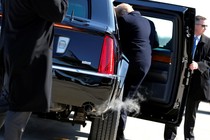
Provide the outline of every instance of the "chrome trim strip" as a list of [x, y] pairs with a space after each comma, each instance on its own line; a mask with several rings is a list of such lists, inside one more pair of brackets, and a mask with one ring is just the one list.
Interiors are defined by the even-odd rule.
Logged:
[[67, 71], [72, 72], [85, 74], [97, 76], [109, 78], [113, 78], [111, 79], [115, 78], [113, 79], [117, 78], [117, 75], [106, 74], [96, 73], [98, 72], [93, 72], [85, 70], [76, 69], [74, 68], [70, 68], [59, 66], [53, 65], [52, 68], [55, 69]]

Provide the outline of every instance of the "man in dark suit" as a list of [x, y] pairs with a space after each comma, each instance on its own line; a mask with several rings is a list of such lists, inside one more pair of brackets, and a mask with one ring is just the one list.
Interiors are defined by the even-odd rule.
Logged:
[[[134, 10], [130, 5], [123, 3], [115, 7], [116, 14], [118, 18], [118, 22], [119, 28], [120, 38], [123, 52], [127, 57], [129, 61], [129, 66], [127, 74], [125, 81], [123, 99], [124, 102], [127, 98], [130, 99], [134, 98], [138, 94], [138, 90], [150, 67], [151, 63], [151, 49], [150, 40], [151, 27], [149, 21], [145, 18], [141, 16], [140, 12]], [[127, 112], [124, 108], [123, 110], [122, 108], [121, 113], [120, 121], [118, 129], [117, 140], [125, 140], [123, 132], [124, 131], [127, 117]]]
[[[195, 19], [195, 34], [194, 32], [195, 38], [196, 38], [194, 43], [196, 48], [192, 51], [193, 60], [191, 64], [189, 66], [190, 70], [192, 70], [192, 74], [189, 92], [185, 111], [184, 133], [185, 140], [194, 140], [194, 132], [193, 132], [195, 124], [196, 114], [200, 101], [210, 101], [210, 39], [202, 33], [206, 32], [205, 31], [207, 26], [206, 22], [206, 18], [202, 16], [196, 16]], [[165, 127], [164, 138], [166, 140], [174, 140], [176, 136], [177, 132], [177, 127], [172, 125], [167, 125], [166, 123]]]
[[159, 46], [159, 40], [155, 25], [153, 21], [148, 19], [149, 23], [150, 23], [151, 31], [149, 39], [150, 39], [150, 43], [152, 48], [158, 48]]
[[[0, 67], [3, 68], [3, 75], [0, 75], [1, 79], [4, 79], [0, 95], [0, 126], [5, 125], [4, 138], [6, 140], [20, 140], [23, 132], [32, 112], [44, 112], [49, 111], [51, 99], [52, 67], [52, 45], [54, 34], [53, 32], [54, 28], [53, 23], [62, 21], [66, 13], [68, 4], [68, 0], [1, 0], [2, 9], [3, 9], [0, 44], [1, 63]], [[4, 120], [3, 114], [7, 114], [6, 115]]]

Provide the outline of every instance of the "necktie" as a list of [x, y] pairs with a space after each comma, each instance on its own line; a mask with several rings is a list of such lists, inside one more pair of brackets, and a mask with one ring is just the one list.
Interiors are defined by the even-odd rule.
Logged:
[[192, 58], [193, 60], [195, 55], [196, 49], [196, 45], [197, 47], [196, 42], [198, 38], [196, 35], [194, 38], [194, 41], [192, 51]]

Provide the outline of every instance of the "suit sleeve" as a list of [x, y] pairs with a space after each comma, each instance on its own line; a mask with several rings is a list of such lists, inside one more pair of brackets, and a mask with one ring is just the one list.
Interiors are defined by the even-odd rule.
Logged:
[[4, 69], [3, 58], [3, 54], [1, 48], [0, 51], [0, 90], [1, 90], [3, 86], [4, 76]]
[[128, 35], [126, 34], [127, 32], [126, 22], [123, 17], [119, 17], [118, 20], [118, 24], [120, 36], [121, 39], [124, 39], [124, 35]]
[[32, 0], [32, 2], [33, 8], [36, 13], [38, 13], [39, 16], [49, 21], [54, 22], [61, 22], [65, 16], [67, 11], [68, 5], [68, 0]]
[[150, 43], [152, 48], [158, 48], [159, 46], [159, 41], [158, 36], [155, 25], [156, 24], [152, 23], [154, 22], [148, 19], [149, 23], [150, 23], [151, 29], [150, 37], [149, 37], [150, 39]]
[[206, 72], [206, 70], [209, 74], [210, 68], [210, 39], [208, 38], [207, 46], [208, 50], [207, 48], [207, 54], [205, 56], [203, 61], [198, 62], [199, 71], [202, 73]]

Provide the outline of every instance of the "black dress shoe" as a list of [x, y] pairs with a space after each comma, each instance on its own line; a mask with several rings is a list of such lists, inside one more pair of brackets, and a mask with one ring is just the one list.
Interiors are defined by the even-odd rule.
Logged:
[[117, 137], [116, 140], [125, 140], [125, 137], [123, 136], [119, 137]]
[[118, 131], [116, 140], [125, 140], [125, 138], [124, 133], [120, 131], [121, 132]]

